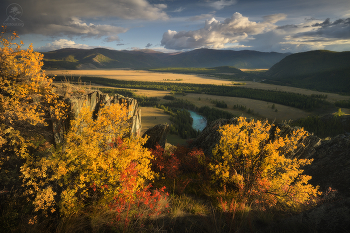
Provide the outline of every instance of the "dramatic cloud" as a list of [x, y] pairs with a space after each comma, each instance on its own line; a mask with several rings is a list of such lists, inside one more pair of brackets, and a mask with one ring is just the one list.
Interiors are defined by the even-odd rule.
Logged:
[[[231, 18], [226, 18], [222, 23], [214, 18], [205, 21], [204, 27], [198, 30], [192, 31], [182, 31], [178, 32], [170, 30], [164, 33], [161, 42], [162, 45], [169, 49], [191, 49], [203, 47], [212, 48], [216, 49], [225, 47], [225, 44], [232, 43], [236, 43], [244, 40], [248, 40], [250, 35], [256, 35], [277, 28], [274, 24], [267, 22], [260, 23], [249, 21], [249, 19], [236, 12], [232, 16]], [[274, 18], [270, 17], [270, 21], [277, 22], [275, 18], [283, 18], [280, 16]]]
[[243, 41], [242, 44], [249, 46], [256, 50], [263, 51], [292, 52], [300, 52], [321, 49], [327, 49], [344, 50], [345, 48], [349, 48], [350, 42], [350, 18], [346, 19], [338, 19], [333, 22], [329, 19], [322, 21], [314, 19], [305, 19], [305, 22], [295, 25], [292, 24], [280, 26], [269, 32], [254, 36], [254, 39], [247, 41]]
[[217, 10], [220, 10], [227, 6], [233, 5], [237, 3], [237, 1], [235, 0], [221, 0], [217, 1], [208, 3], [209, 6], [212, 7]]
[[[67, 36], [71, 37], [75, 36], [94, 37], [106, 37], [105, 42], [119, 41], [118, 34], [126, 32], [129, 29], [105, 23], [105, 22], [121, 19], [135, 19], [150, 20], [167, 19], [168, 17], [164, 10], [167, 6], [164, 4], [151, 4], [146, 0], [102, 0], [98, 1], [92, 0], [62, 0], [58, 1], [54, 0], [41, 1], [33, 0], [21, 0], [16, 1], [22, 8], [25, 13], [22, 15], [21, 19], [24, 23], [24, 27], [17, 27], [16, 30], [21, 34], [39, 34], [47, 36]], [[9, 4], [7, 0], [0, 2], [0, 9], [5, 9]]]
[[325, 38], [346, 39], [350, 39], [350, 18], [344, 19], [339, 19], [333, 22], [331, 22], [329, 18], [324, 21], [324, 22], [320, 23], [312, 24], [313, 30], [311, 31], [297, 34], [292, 37], [296, 38], [305, 37], [312, 37], [310, 38], [318, 37]]
[[43, 52], [56, 50], [66, 48], [73, 48], [86, 49], [90, 49], [95, 47], [83, 44], [76, 44], [74, 41], [65, 39], [58, 39], [60, 40], [55, 40], [54, 42], [46, 44], [47, 45], [38, 48], [35, 50]]
[[152, 46], [152, 45], [153, 44], [149, 43], [144, 47], [148, 48]]

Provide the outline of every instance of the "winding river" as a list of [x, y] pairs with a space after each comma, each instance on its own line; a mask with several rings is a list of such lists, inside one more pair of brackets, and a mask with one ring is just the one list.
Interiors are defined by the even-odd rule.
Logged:
[[189, 111], [193, 120], [192, 127], [196, 130], [202, 131], [206, 126], [207, 125], [207, 121], [204, 116], [199, 115], [195, 112], [191, 111]]

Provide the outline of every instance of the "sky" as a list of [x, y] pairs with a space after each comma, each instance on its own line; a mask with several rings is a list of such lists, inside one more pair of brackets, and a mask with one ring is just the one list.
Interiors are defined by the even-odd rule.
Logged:
[[267, 52], [293, 53], [323, 49], [334, 51], [350, 51], [350, 0], [43, 0], [42, 0], [0, 0], [0, 24], [7, 26], [8, 30], [16, 31], [27, 48], [31, 43], [35, 50], [43, 52], [66, 48], [78, 48], [89, 49], [99, 47], [117, 50], [152, 49], [162, 52], [180, 52], [203, 48], [235, 50], [253, 50]]

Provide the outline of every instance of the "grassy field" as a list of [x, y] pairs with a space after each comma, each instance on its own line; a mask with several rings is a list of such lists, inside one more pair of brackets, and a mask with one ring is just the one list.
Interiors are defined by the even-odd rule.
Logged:
[[[46, 70], [46, 75], [63, 75], [67, 77], [67, 79], [72, 76], [88, 76], [108, 78], [121, 80], [134, 81], [141, 81], [162, 82], [168, 79], [173, 80], [182, 80], [180, 81], [175, 81], [178, 83], [191, 83], [204, 84], [227, 85], [232, 85], [232, 81], [217, 78], [211, 75], [196, 75], [178, 74], [168, 73], [154, 72], [139, 70], [124, 70], [121, 69], [117, 70]], [[262, 83], [250, 81], [243, 81], [247, 84], [239, 87], [246, 88], [253, 88], [267, 90], [274, 90], [297, 93], [309, 95], [314, 94], [324, 94], [328, 95], [327, 101], [332, 102], [340, 100], [348, 100], [350, 97], [337, 94], [315, 91], [299, 88], [286, 86], [282, 86]]]
[[155, 72], [140, 70], [47, 70], [46, 73], [48, 75], [63, 75], [68, 78], [72, 76], [87, 76], [108, 78], [115, 79], [131, 81], [143, 81], [162, 82], [168, 79], [173, 80], [182, 80], [180, 81], [175, 81], [178, 83], [189, 83], [212, 84], [220, 85], [224, 84], [229, 85], [233, 82], [231, 81], [215, 78], [214, 76], [206, 75], [199, 75], [179, 74], [171, 73]]

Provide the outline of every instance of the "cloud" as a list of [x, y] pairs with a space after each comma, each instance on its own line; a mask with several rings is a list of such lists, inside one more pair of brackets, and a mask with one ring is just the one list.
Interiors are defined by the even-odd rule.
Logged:
[[293, 24], [280, 26], [268, 32], [254, 36], [254, 39], [247, 41], [242, 41], [242, 44], [249, 46], [256, 50], [263, 51], [293, 52], [299, 52], [322, 49], [335, 49], [339, 51], [342, 49], [349, 48], [350, 44], [350, 18], [346, 19], [338, 19], [333, 22], [329, 19], [322, 21], [315, 19], [305, 19], [305, 21], [299, 24]]
[[56, 40], [51, 43], [49, 43], [44, 46], [39, 47], [35, 50], [43, 52], [56, 50], [66, 48], [71, 48], [86, 49], [90, 49], [95, 48], [95, 47], [84, 44], [76, 44], [74, 41], [65, 39], [58, 39], [60, 40]]
[[115, 45], [117, 46], [121, 46], [126, 44], [121, 43], [118, 43], [118, 44]]
[[120, 38], [117, 36], [108, 36], [107, 39], [106, 37], [104, 41], [107, 42], [120, 41]]
[[208, 7], [209, 6], [217, 10], [220, 10], [226, 7], [227, 6], [233, 5], [237, 3], [237, 1], [235, 0], [221, 0], [217, 1], [208, 3]]
[[[245, 40], [249, 40], [250, 36], [260, 34], [275, 28], [278, 26], [268, 22], [259, 23], [251, 21], [246, 17], [242, 16], [239, 12], [235, 12], [231, 18], [226, 18], [222, 23], [214, 18], [205, 21], [204, 27], [198, 30], [190, 31], [182, 31], [178, 32], [170, 30], [164, 33], [161, 41], [161, 45], [168, 49], [176, 49], [180, 50], [185, 49], [191, 49], [204, 47], [217, 49], [224, 48], [227, 43], [236, 43]], [[272, 21], [276, 22], [276, 18]]]
[[311, 31], [300, 33], [295, 35], [294, 38], [307, 37], [312, 37], [310, 38], [317, 37], [325, 38], [344, 39], [350, 39], [350, 18], [344, 19], [340, 19], [336, 20], [332, 23], [328, 17], [324, 22], [320, 23], [312, 24], [313, 30]]
[[242, 44], [249, 47], [254, 50], [265, 52], [269, 52], [273, 51], [278, 52], [300, 52], [319, 49], [325, 49], [318, 44], [312, 43], [308, 44], [304, 43], [290, 43], [286, 38], [286, 34], [279, 30], [273, 30], [268, 32], [261, 34], [255, 36], [254, 39], [244, 42]]
[[177, 50], [169, 49], [167, 49], [163, 47], [153, 47], [152, 50], [164, 53], [169, 53], [176, 54], [181, 53]]
[[[236, 12], [232, 17], [219, 21], [214, 18], [205, 20], [204, 26], [198, 30], [186, 31], [177, 31], [169, 30], [163, 34], [161, 44], [165, 49], [186, 50], [198, 48], [231, 49], [249, 49], [267, 52], [273, 51], [278, 52], [300, 52], [319, 49], [330, 49], [335, 48], [338, 50], [345, 49], [350, 47], [350, 18], [333, 20], [327, 19], [322, 21], [314, 18], [306, 19], [299, 24], [290, 24], [278, 26], [275, 24], [279, 21], [286, 19], [287, 15], [283, 14], [276, 14], [263, 16], [263, 22], [257, 22], [251, 21], [246, 17]], [[196, 20], [204, 15], [192, 17], [192, 20]]]
[[180, 7], [176, 9], [172, 12], [181, 12], [186, 8], [182, 7]]
[[165, 19], [169, 18], [163, 10], [168, 6], [164, 4], [151, 4], [146, 0], [102, 0], [98, 1], [92, 0], [62, 0], [58, 1], [54, 0], [41, 1], [39, 2], [35, 0], [20, 0], [16, 2], [20, 4], [25, 11], [30, 13], [28, 17], [33, 18], [39, 18], [39, 15], [45, 14], [54, 18], [78, 17], [85, 18], [107, 18], [112, 17], [124, 19], [143, 19], [148, 20]]
[[[125, 19], [130, 20], [138, 19], [145, 20], [163, 20], [168, 19], [168, 15], [163, 10], [168, 6], [164, 4], [151, 4], [146, 0], [101, 0], [97, 1], [93, 0], [62, 0], [58, 1], [54, 0], [39, 1], [35, 0], [20, 0], [16, 1], [23, 9], [24, 13], [21, 18], [25, 26], [16, 28], [19, 34], [39, 34], [47, 36], [68, 36], [72, 37], [76, 36], [91, 37], [107, 37], [106, 41], [110, 42], [114, 41], [118, 41], [118, 34], [126, 32], [129, 29], [106, 23], [115, 20]], [[7, 5], [6, 1], [0, 1], [0, 9], [6, 9]]]
[[286, 18], [287, 16], [286, 14], [278, 13], [280, 14], [275, 14], [264, 16], [263, 15], [264, 22], [273, 23], [275, 23]]
[[88, 37], [94, 37], [98, 38], [103, 37], [107, 37], [106, 40], [108, 42], [117, 41], [120, 39], [117, 35], [121, 33], [125, 33], [128, 29], [120, 27], [109, 25], [102, 25], [90, 23], [88, 24], [84, 22], [80, 19], [76, 17], [72, 17], [65, 22], [61, 24], [48, 24], [42, 27], [39, 27], [34, 30], [34, 32], [39, 34], [53, 36], [62, 36], [66, 35], [71, 37], [75, 36]]
[[195, 16], [189, 18], [188, 21], [197, 21], [210, 18], [213, 18], [213, 16], [215, 13], [214, 11], [213, 13], [205, 14], [203, 14]]
[[149, 43], [144, 47], [148, 48], [152, 46], [152, 45], [153, 44]]

